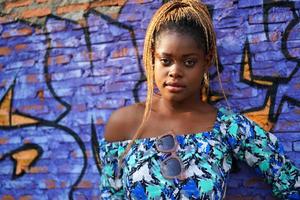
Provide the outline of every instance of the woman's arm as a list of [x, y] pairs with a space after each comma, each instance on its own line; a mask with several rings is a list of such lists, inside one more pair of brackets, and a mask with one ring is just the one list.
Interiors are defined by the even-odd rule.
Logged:
[[282, 147], [278, 142], [277, 138], [272, 134], [265, 131], [254, 122], [242, 115], [233, 114], [227, 118], [223, 130], [227, 129], [226, 134], [227, 140], [236, 156], [241, 160], [245, 161], [249, 166], [253, 167], [266, 178], [267, 182], [272, 185], [274, 195], [282, 199], [300, 199], [300, 171], [291, 161], [286, 158]]

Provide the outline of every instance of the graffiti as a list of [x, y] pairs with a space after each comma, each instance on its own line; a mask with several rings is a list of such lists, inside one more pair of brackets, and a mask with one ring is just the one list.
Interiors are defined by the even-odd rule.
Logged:
[[0, 160], [4, 160], [5, 158], [9, 156], [12, 161], [13, 159], [14, 164], [14, 168], [12, 176], [12, 179], [15, 179], [23, 175], [30, 170], [31, 166], [35, 165], [34, 164], [40, 157], [43, 152], [42, 148], [39, 145], [31, 143], [29, 143], [22, 146], [21, 147], [10, 152], [2, 155]]
[[[91, 150], [94, 160], [98, 154], [96, 146], [98, 137], [95, 124], [103, 123], [103, 117], [107, 117], [113, 108], [123, 106], [126, 101], [140, 101], [139, 92], [141, 83], [145, 81], [136, 37], [133, 27], [94, 10], [90, 10], [83, 16], [87, 26], [82, 26], [73, 21], [50, 15], [46, 16], [44, 25], [27, 23], [22, 20], [4, 25], [2, 34], [9, 38], [14, 37], [17, 33], [10, 30], [19, 28], [30, 31], [34, 36], [24, 36], [29, 41], [35, 41], [35, 46], [42, 53], [33, 54], [31, 49], [26, 49], [27, 43], [18, 39], [13, 45], [18, 45], [25, 49], [26, 53], [17, 55], [23, 58], [34, 60], [34, 56], [38, 57], [29, 72], [25, 70], [16, 55], [2, 57], [0, 62], [4, 62], [2, 81], [3, 86], [0, 91], [7, 91], [3, 96], [1, 107], [1, 137], [10, 139], [14, 135], [21, 138], [17, 146], [4, 142], [0, 145], [1, 159], [1, 166], [10, 167], [9, 158], [14, 161], [14, 171], [12, 175], [13, 179], [6, 178], [0, 180], [5, 186], [1, 193], [9, 193], [10, 185], [24, 185], [21, 187], [30, 187], [27, 182], [21, 181], [20, 176], [30, 181], [35, 173], [41, 173], [37, 180], [41, 186], [37, 187], [27, 194], [37, 195], [41, 191], [47, 189], [41, 198], [51, 195], [52, 189], [63, 188], [63, 192], [59, 194], [61, 199], [88, 196], [82, 190], [76, 193], [77, 188], [87, 187], [92, 168], [92, 158], [87, 158], [87, 152]], [[109, 77], [103, 76], [108, 67], [115, 73], [118, 66], [108, 66], [98, 50], [102, 48], [113, 53], [105, 59], [121, 59], [120, 63], [124, 62], [127, 67], [120, 66], [118, 70], [124, 74], [135, 73], [129, 86], [131, 92], [126, 94], [126, 99], [113, 107], [114, 99], [111, 104], [103, 105], [102, 101], [101, 92], [93, 93], [95, 89], [105, 81], [111, 81], [111, 87], [103, 88], [113, 95], [118, 94], [118, 80], [114, 81]], [[106, 32], [112, 28], [114, 37], [128, 40], [118, 46], [112, 43], [105, 44], [109, 39], [111, 33]], [[29, 87], [24, 88], [23, 77], [28, 73], [32, 73], [37, 75], [28, 76], [25, 80], [37, 87]], [[83, 129], [79, 135], [80, 124], [87, 124], [92, 123], [92, 130]], [[27, 101], [18, 101], [24, 94], [34, 99], [34, 103]], [[109, 29], [99, 29], [95, 31], [94, 22], [102, 25], [112, 27]], [[92, 146], [84, 144], [82, 138], [88, 137], [88, 135], [92, 135], [91, 142]], [[103, 112], [99, 115], [95, 106], [105, 109], [107, 107], [111, 110]], [[74, 104], [83, 106], [82, 115], [78, 115], [78, 109]], [[67, 82], [71, 78], [78, 78], [80, 85], [76, 86], [74, 80]], [[65, 97], [67, 91], [73, 94], [72, 100]], [[69, 79], [64, 72], [72, 73], [72, 69], [75, 73]], [[5, 87], [10, 81], [14, 82], [10, 88]], [[59, 140], [59, 138], [70, 143], [72, 147]], [[97, 186], [98, 179], [94, 179], [93, 185]], [[134, 59], [123, 57], [126, 55], [133, 56]], [[83, 94], [91, 98], [82, 99]], [[24, 162], [20, 157], [28, 157]], [[33, 104], [39, 104], [38, 110]], [[127, 9], [122, 7], [121, 12]], [[76, 67], [75, 62], [81, 65]], [[20, 196], [26, 193], [19, 192]], [[64, 84], [58, 84], [61, 80]], [[62, 162], [66, 158], [68, 162]], [[37, 37], [35, 31], [39, 32]], [[46, 182], [46, 186], [41, 185]]]
[[[153, 13], [165, 1], [143, 2], [121, 1], [115, 4], [107, 0], [100, 3], [92, 2], [80, 4], [82, 9], [76, 19], [71, 15], [66, 15], [65, 11], [57, 12], [58, 5], [52, 8], [52, 12], [35, 20], [30, 18], [22, 17], [16, 20], [8, 16], [9, 10], [7, 6], [1, 12], [1, 17], [7, 17], [7, 21], [0, 24], [0, 157], [1, 193], [12, 195], [13, 188], [17, 190], [16, 197], [29, 194], [41, 199], [54, 195], [55, 189], [62, 189], [57, 195], [62, 199], [87, 198], [100, 195], [97, 187], [101, 164], [99, 157], [99, 138], [103, 137], [104, 126], [113, 110], [145, 99], [145, 77], [141, 58], [143, 41], [147, 25]], [[299, 74], [300, 59], [299, 54], [299, 32], [300, 28], [299, 7], [295, 2], [264, 1], [263, 5], [247, 5], [243, 7], [242, 2], [230, 1], [226, 2], [232, 7], [226, 7], [224, 2], [214, 3], [206, 1], [215, 24], [220, 47], [219, 59], [219, 69], [225, 92], [230, 103], [253, 119], [267, 130], [298, 132], [299, 128], [297, 121], [300, 113]], [[226, 105], [218, 80], [217, 68], [211, 68], [210, 77], [212, 85], [209, 95], [209, 102], [218, 106]], [[119, 8], [111, 15], [104, 13], [103, 6], [112, 6], [112, 4]], [[277, 9], [284, 13], [286, 18], [276, 17]], [[249, 22], [239, 18], [239, 12], [243, 12]], [[260, 13], [261, 17], [252, 16], [251, 12]], [[23, 188], [32, 188], [29, 192]], [[235, 7], [238, 3], [242, 9]]]
[[[277, 122], [285, 103], [287, 102], [296, 106], [300, 107], [299, 95], [297, 96], [296, 87], [294, 87], [299, 81], [298, 74], [300, 64], [299, 57], [290, 54], [288, 46], [289, 40], [293, 40], [297, 41], [297, 36], [292, 32], [297, 32], [296, 28], [299, 24], [300, 20], [295, 8], [294, 2], [281, 2], [269, 3], [265, 2], [263, 7], [265, 24], [264, 25], [264, 30], [268, 41], [271, 41], [270, 34], [270, 30], [268, 26], [271, 22], [269, 24], [269, 12], [272, 8], [281, 7], [290, 9], [293, 17], [287, 24], [286, 28], [281, 33], [282, 36], [281, 41], [281, 51], [287, 61], [295, 62], [288, 75], [284, 76], [253, 75], [252, 68], [251, 55], [249, 42], [246, 41], [244, 49], [240, 78], [244, 82], [252, 86], [260, 88], [264, 88], [268, 91], [264, 102], [262, 106], [245, 110], [244, 111], [247, 115], [255, 120], [267, 130], [271, 130]], [[288, 87], [291, 89], [282, 89]], [[278, 63], [274, 62], [274, 66]]]
[[[0, 127], [2, 137], [7, 139], [7, 141], [2, 142], [0, 146], [0, 162], [2, 166], [8, 166], [9, 162], [8, 158], [13, 161], [13, 171], [11, 180], [0, 180], [5, 182], [3, 189], [4, 193], [6, 188], [9, 190], [12, 185], [17, 184], [21, 177], [26, 175], [26, 178], [31, 179], [34, 174], [40, 172], [39, 180], [41, 183], [49, 180], [54, 177], [57, 177], [57, 186], [62, 184], [69, 189], [60, 194], [60, 198], [66, 198], [73, 199], [73, 192], [83, 176], [86, 169], [87, 162], [87, 158], [85, 154], [85, 147], [79, 136], [70, 129], [53, 122], [29, 116], [20, 112], [12, 112], [13, 106], [14, 89], [15, 85], [12, 85], [1, 101], [1, 113], [5, 113], [1, 117], [1, 121], [2, 123]], [[77, 173], [78, 173], [78, 177], [69, 176], [64, 175], [64, 179], [60, 180], [60, 173], [63, 173], [65, 168], [71, 170], [78, 159], [77, 157], [81, 157]], [[65, 148], [64, 140], [73, 143], [72, 148], [66, 149]], [[17, 140], [18, 146], [14, 145], [9, 140]], [[74, 154], [80, 149], [82, 153], [77, 153], [78, 155]], [[40, 191], [46, 188], [41, 185]], [[28, 194], [28, 191], [24, 191], [24, 194]], [[47, 196], [47, 193], [42, 194]], [[68, 157], [73, 154], [74, 156]]]

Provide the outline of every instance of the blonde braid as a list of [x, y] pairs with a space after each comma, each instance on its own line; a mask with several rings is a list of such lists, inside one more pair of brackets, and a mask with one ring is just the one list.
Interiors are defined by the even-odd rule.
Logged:
[[[152, 100], [153, 93], [154, 87], [154, 62], [155, 34], [159, 32], [162, 26], [163, 25], [169, 22], [174, 22], [176, 23], [183, 19], [186, 19], [195, 22], [198, 26], [203, 28], [205, 36], [206, 42], [206, 48], [207, 52], [212, 54], [211, 64], [218, 64], [217, 58], [216, 38], [213, 25], [207, 7], [203, 3], [196, 0], [173, 0], [163, 5], [157, 10], [148, 26], [146, 33], [144, 42], [143, 59], [144, 65], [147, 81], [147, 92], [145, 109], [142, 121], [140, 125], [129, 144], [127, 146], [124, 152], [121, 156], [119, 160], [119, 169], [121, 165], [124, 158], [137, 138], [139, 138], [142, 129], [149, 117], [151, 112]], [[218, 76], [219, 74], [218, 65], [217, 66]], [[224, 90], [223, 92], [224, 96], [225, 96]]]

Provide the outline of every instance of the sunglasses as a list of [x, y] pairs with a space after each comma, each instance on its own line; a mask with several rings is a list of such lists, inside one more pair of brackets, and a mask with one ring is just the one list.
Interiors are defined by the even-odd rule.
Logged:
[[162, 161], [160, 166], [162, 174], [165, 178], [169, 179], [178, 178], [179, 180], [183, 180], [185, 178], [183, 173], [184, 171], [183, 164], [181, 160], [176, 154], [176, 152], [178, 148], [178, 143], [173, 132], [171, 132], [161, 136], [157, 139], [155, 144], [158, 151], [162, 152], [163, 153], [170, 153], [172, 154]]

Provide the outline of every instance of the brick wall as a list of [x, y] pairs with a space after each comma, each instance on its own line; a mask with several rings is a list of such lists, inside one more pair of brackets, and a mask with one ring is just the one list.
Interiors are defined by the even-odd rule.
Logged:
[[[143, 40], [147, 25], [154, 11], [163, 3], [159, 0], [104, 0], [100, 1], [82, 0], [61, 1], [55, 0], [18, 0], [16, 1], [0, 1], [1, 14], [0, 21], [0, 199], [52, 199], [55, 195], [56, 199], [98, 199], [99, 172], [97, 162], [97, 142], [102, 137], [104, 126], [113, 110], [143, 100], [145, 95], [145, 84], [141, 60]], [[296, 1], [278, 1], [246, 0], [232, 1], [204, 0], [211, 9], [218, 39], [219, 57], [223, 87], [230, 103], [235, 111], [244, 113], [256, 121], [267, 130], [274, 132], [282, 143], [288, 156], [300, 167], [300, 41], [300, 22], [299, 17], [300, 3]], [[227, 194], [227, 199], [272, 199], [271, 190], [254, 171], [243, 164], [239, 162], [240, 172], [230, 175]], [[221, 91], [213, 68], [211, 74], [211, 102], [218, 107], [226, 104], [220, 96]]]

